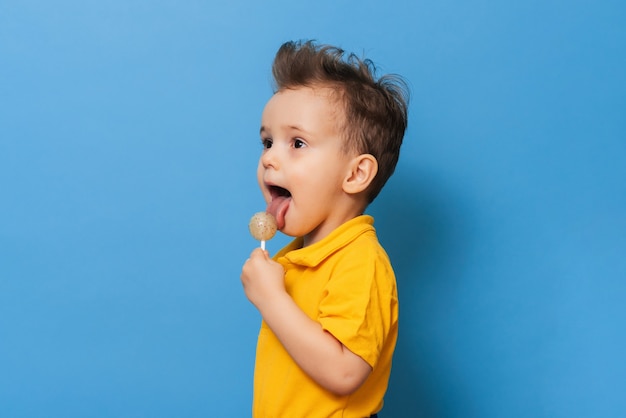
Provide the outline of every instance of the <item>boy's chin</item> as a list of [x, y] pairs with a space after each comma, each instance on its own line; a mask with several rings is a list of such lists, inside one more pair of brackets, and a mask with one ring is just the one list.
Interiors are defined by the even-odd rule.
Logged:
[[292, 224], [290, 228], [290, 226], [286, 221], [285, 224], [281, 230], [280, 228], [280, 232], [285, 235], [295, 238], [302, 237], [306, 236], [308, 233], [298, 228], [294, 228]]

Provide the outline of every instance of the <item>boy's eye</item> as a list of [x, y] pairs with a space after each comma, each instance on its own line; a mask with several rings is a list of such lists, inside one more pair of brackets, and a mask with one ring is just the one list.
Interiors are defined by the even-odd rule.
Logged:
[[261, 140], [263, 148], [266, 149], [268, 149], [272, 147], [272, 143], [273, 143], [271, 139], [266, 139], [268, 138]]
[[295, 139], [294, 142], [294, 148], [301, 148], [305, 146], [306, 144], [300, 139]]

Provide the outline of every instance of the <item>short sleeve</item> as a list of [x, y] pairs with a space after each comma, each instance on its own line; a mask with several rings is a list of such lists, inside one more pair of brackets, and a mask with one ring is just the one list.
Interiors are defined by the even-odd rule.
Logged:
[[376, 365], [387, 338], [397, 318], [397, 298], [395, 277], [387, 256], [380, 246], [367, 245], [367, 241], [361, 243], [345, 253], [335, 267], [323, 293], [319, 308], [319, 321], [324, 329], [330, 333], [351, 351], [365, 360], [373, 369]]

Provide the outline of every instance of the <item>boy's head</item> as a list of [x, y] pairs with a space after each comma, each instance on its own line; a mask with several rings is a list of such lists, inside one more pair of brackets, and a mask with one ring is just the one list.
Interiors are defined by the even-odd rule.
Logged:
[[375, 67], [369, 59], [362, 60], [353, 54], [345, 55], [344, 51], [333, 46], [317, 45], [311, 41], [305, 42], [288, 42], [282, 45], [276, 55], [272, 69], [277, 91], [302, 87], [328, 88], [332, 90], [345, 114], [340, 127], [344, 140], [343, 150], [347, 153], [370, 154], [375, 158], [378, 164], [378, 171], [367, 190], [367, 201], [371, 204], [395, 169], [408, 120], [408, 88], [403, 79], [394, 75], [385, 75], [376, 80]]

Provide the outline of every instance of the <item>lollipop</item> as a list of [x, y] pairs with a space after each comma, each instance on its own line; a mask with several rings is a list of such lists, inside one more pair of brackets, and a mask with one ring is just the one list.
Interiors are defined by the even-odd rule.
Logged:
[[265, 212], [258, 212], [252, 216], [249, 225], [250, 232], [253, 237], [261, 242], [261, 248], [265, 251], [265, 241], [271, 239], [275, 235], [277, 228], [276, 218], [272, 214]]

